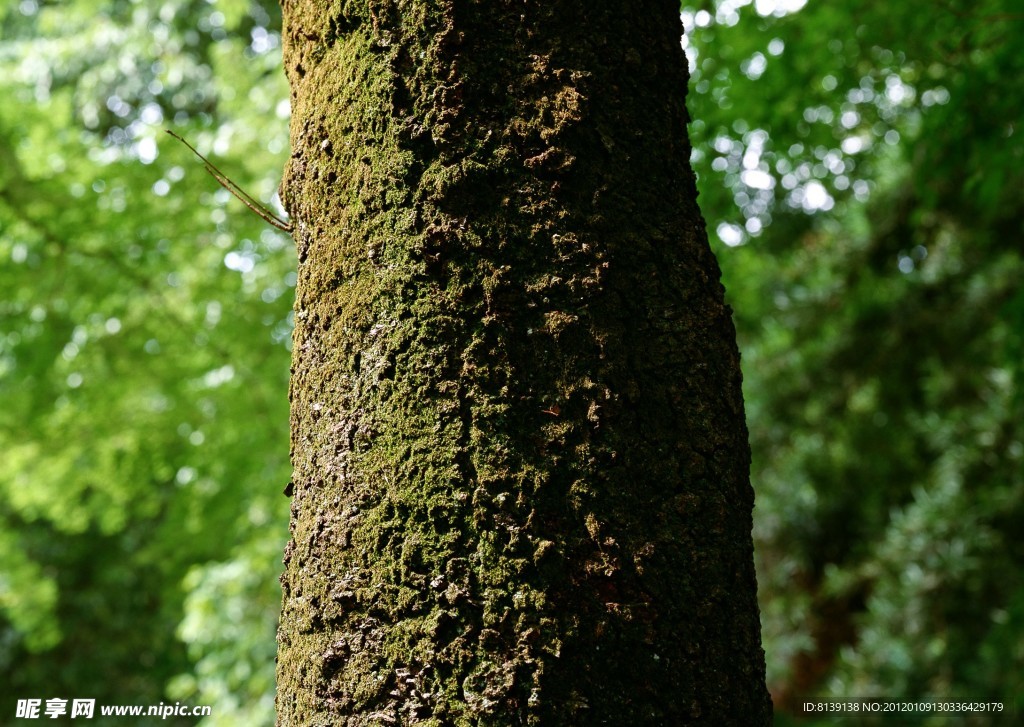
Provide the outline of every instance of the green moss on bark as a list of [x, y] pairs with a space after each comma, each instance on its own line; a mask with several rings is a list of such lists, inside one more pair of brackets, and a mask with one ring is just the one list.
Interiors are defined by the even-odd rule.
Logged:
[[769, 721], [770, 705], [764, 686], [750, 536], [752, 499], [734, 331], [696, 203], [685, 130], [685, 68], [676, 6], [665, 1], [620, 9], [558, 3], [406, 2], [315, 2], [285, 1], [285, 63], [292, 87], [292, 156], [281, 191], [295, 223], [299, 259], [292, 387], [293, 519], [286, 560], [279, 657], [278, 718], [281, 725], [759, 724]]

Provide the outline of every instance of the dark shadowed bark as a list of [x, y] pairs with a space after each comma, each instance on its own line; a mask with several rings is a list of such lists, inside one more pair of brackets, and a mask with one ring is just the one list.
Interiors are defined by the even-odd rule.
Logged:
[[292, 156], [281, 191], [294, 222], [299, 259], [292, 387], [292, 539], [287, 548], [278, 673], [278, 724], [303, 725], [756, 725], [770, 722], [752, 560], [749, 461], [734, 330], [698, 208], [685, 125], [686, 68], [675, 0], [621, 3], [440, 0], [285, 0], [285, 63], [292, 87]]

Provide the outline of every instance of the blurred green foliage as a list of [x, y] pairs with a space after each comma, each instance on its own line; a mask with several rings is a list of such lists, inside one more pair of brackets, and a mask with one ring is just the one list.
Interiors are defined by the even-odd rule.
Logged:
[[[757, 506], [755, 521], [765, 645], [780, 725], [797, 718], [801, 701], [823, 697], [994, 700], [1022, 709], [1024, 652], [1024, 541], [1016, 534], [1024, 506], [1024, 286], [1024, 139], [1020, 127], [1024, 98], [1024, 16], [1011, 0], [909, 0], [902, 4], [841, 0], [721, 0], [683, 9], [691, 67], [691, 135], [704, 208], [742, 338]], [[27, 696], [90, 696], [105, 704], [179, 701], [214, 706], [206, 725], [271, 725], [278, 567], [287, 531], [287, 385], [294, 254], [289, 241], [230, 198], [162, 128], [177, 130], [257, 198], [271, 204], [287, 150], [288, 93], [280, 68], [280, 10], [270, 0], [23, 0], [0, 9], [0, 359], [0, 711]]]
[[[1024, 8], [1010, 0], [916, 0], [904, 3], [830, 2], [724, 0], [684, 10], [691, 64], [691, 136], [705, 213], [720, 245], [718, 251], [739, 328], [754, 462], [756, 548], [769, 679], [782, 725], [810, 698], [893, 698], [1000, 702], [1024, 708], [1024, 547], [1018, 531], [1024, 511], [1024, 404], [1021, 355], [1024, 342], [1024, 87]], [[950, 724], [948, 714], [921, 723]], [[989, 716], [963, 723], [992, 724]]]
[[287, 151], [288, 92], [280, 67], [279, 10], [275, 2], [167, 0], [163, 3], [81, 0], [57, 3], [26, 0], [0, 8], [0, 303], [0, 671], [2, 723], [11, 720], [16, 697], [94, 697], [102, 704], [154, 704], [169, 700], [213, 705], [211, 724], [256, 725], [272, 723], [274, 635], [280, 597], [276, 577], [287, 532], [288, 371], [294, 259], [291, 242], [231, 199], [183, 146], [162, 132], [170, 127], [190, 140], [255, 197], [271, 201]]

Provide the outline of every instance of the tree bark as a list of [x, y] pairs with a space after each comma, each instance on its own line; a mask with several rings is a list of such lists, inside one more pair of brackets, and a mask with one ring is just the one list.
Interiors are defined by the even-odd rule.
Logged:
[[285, 64], [292, 88], [292, 153], [281, 192], [293, 220], [299, 260], [292, 377], [292, 538], [286, 549], [277, 696], [279, 725], [753, 725], [770, 723], [752, 556], [749, 461], [735, 333], [696, 201], [684, 104], [687, 76], [676, 0], [612, 3], [443, 0], [284, 0]]

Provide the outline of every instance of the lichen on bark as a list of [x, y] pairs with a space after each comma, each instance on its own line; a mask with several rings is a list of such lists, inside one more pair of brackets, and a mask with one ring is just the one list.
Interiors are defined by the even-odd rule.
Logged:
[[283, 725], [431, 724], [446, 725], [768, 723], [771, 708], [764, 685], [750, 535], [752, 499], [735, 334], [697, 205], [685, 126], [685, 70], [674, 3], [604, 4], [398, 0], [285, 0], [285, 65], [292, 88], [292, 155], [281, 187], [299, 254], [291, 397], [293, 480], [292, 536], [285, 554], [284, 605], [279, 633], [278, 722]]

